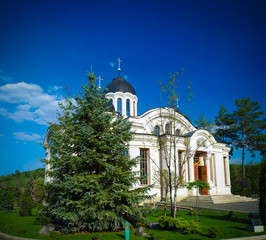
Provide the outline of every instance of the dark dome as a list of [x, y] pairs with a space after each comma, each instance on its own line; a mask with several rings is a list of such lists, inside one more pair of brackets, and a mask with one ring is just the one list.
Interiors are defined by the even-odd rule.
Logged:
[[134, 94], [132, 95], [136, 95], [135, 89], [133, 88], [131, 84], [126, 81], [125, 79], [121, 78], [120, 73], [119, 73], [118, 77], [112, 80], [113, 81], [109, 83], [104, 90], [104, 93], [114, 92], [112, 93], [119, 92], [128, 92]]

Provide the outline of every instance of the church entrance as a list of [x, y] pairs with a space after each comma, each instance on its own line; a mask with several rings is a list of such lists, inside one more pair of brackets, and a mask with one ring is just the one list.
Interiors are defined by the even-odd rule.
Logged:
[[[196, 153], [194, 159], [194, 179], [197, 180], [199, 179], [205, 182], [207, 182], [207, 166], [202, 166], [203, 157], [202, 157], [200, 153]], [[204, 195], [208, 195], [208, 191], [207, 188], [204, 187], [200, 192], [200, 194]]]

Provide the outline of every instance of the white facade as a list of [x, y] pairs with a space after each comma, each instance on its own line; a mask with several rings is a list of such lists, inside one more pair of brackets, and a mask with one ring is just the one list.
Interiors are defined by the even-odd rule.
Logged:
[[[212, 189], [204, 194], [215, 195], [231, 195], [229, 164], [229, 154], [230, 148], [226, 147], [226, 144], [218, 143], [208, 131], [204, 130], [198, 130], [181, 114], [168, 108], [156, 108], [136, 117], [128, 117], [129, 121], [132, 122], [132, 131], [135, 133], [133, 139], [130, 143], [129, 152], [130, 157], [134, 158], [140, 156], [140, 152], [143, 148], [148, 152], [147, 165], [147, 176], [148, 184], [154, 185], [151, 191], [152, 194], [156, 193], [159, 198], [161, 195], [161, 190], [157, 182], [154, 181], [154, 174], [158, 168], [166, 168], [164, 159], [158, 139], [161, 137], [155, 134], [155, 126], [159, 127], [161, 136], [167, 136], [165, 133], [165, 128], [166, 124], [172, 124], [171, 131], [173, 134], [176, 130], [180, 130], [178, 136], [169, 135], [170, 138], [175, 139], [176, 145], [176, 161], [181, 164], [177, 164], [177, 172], [179, 171], [178, 167], [181, 167], [184, 182], [190, 182], [199, 179], [207, 181]], [[179, 188], [177, 195], [180, 198], [196, 194], [195, 190], [189, 191], [185, 188]], [[199, 171], [203, 166], [207, 171], [205, 178], [199, 173], [195, 174], [195, 171]], [[195, 164], [195, 158], [197, 155], [200, 160], [199, 165]], [[139, 165], [133, 170], [141, 171], [141, 166]], [[173, 123], [168, 123], [170, 118]], [[175, 124], [175, 129], [173, 127]]]
[[[148, 111], [137, 117], [137, 107], [138, 99], [132, 86], [123, 79], [121, 80], [119, 70], [119, 77], [113, 80], [122, 82], [124, 89], [130, 89], [131, 93], [128, 90], [112, 92], [110, 91], [106, 93], [106, 97], [112, 100], [115, 110], [120, 112], [121, 115], [126, 118], [132, 123], [133, 138], [129, 145], [129, 154], [131, 158], [139, 157], [140, 161], [134, 170], [143, 175], [143, 181], [136, 187], [152, 185], [151, 194], [157, 194], [158, 200], [163, 195], [162, 190], [158, 182], [154, 181], [154, 173], [160, 169], [166, 169], [165, 162], [167, 158], [160, 144], [160, 139], [174, 139], [175, 147], [170, 149], [175, 150], [177, 170], [183, 177], [183, 182], [185, 183], [200, 179], [208, 182], [211, 188], [210, 190], [201, 192], [201, 194], [216, 195], [231, 195], [231, 189], [229, 163], [229, 154], [230, 148], [222, 143], [218, 143], [209, 131], [196, 129], [187, 118], [182, 115], [179, 110], [175, 111], [168, 108], [157, 108]], [[192, 195], [196, 195], [196, 190], [189, 191], [185, 188], [178, 188], [177, 197], [181, 198]], [[110, 88], [117, 88], [117, 84], [113, 82]], [[46, 154], [46, 158], [50, 159], [49, 148]], [[49, 133], [48, 129], [45, 140], [48, 141]], [[47, 177], [45, 181], [51, 181]], [[50, 166], [46, 166], [47, 171]]]

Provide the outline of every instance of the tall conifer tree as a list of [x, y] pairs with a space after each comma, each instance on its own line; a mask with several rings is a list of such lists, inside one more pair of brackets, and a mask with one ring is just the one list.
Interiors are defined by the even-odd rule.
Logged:
[[50, 124], [50, 142], [49, 146], [51, 154], [51, 159], [45, 163], [50, 164], [52, 171], [47, 173], [54, 180], [47, 184], [46, 213], [58, 230], [68, 233], [87, 231], [113, 231], [122, 229], [125, 222], [127, 221], [133, 225], [142, 220], [142, 211], [138, 206], [140, 202], [148, 198], [147, 194], [148, 188], [134, 189], [133, 186], [138, 180], [132, 169], [137, 164], [137, 159], [130, 159], [127, 154], [127, 146], [132, 136], [130, 123], [122, 118], [117, 113], [110, 111], [110, 104], [104, 94], [101, 94], [99, 88], [94, 85], [95, 77], [92, 72], [88, 74], [89, 80], [88, 84], [82, 87], [83, 91], [74, 100], [67, 96], [64, 104], [60, 104], [60, 111], [58, 114], [58, 124]]
[[[264, 112], [260, 111], [261, 107], [257, 102], [251, 102], [249, 98], [245, 98], [241, 99], [236, 99], [235, 104], [238, 109], [231, 114], [228, 114], [229, 119], [234, 120], [235, 131], [237, 135], [237, 141], [233, 143], [236, 148], [242, 148], [242, 176], [245, 180], [245, 149], [253, 153], [258, 150], [258, 145], [259, 139], [265, 139], [265, 135], [263, 132], [266, 126], [266, 119], [259, 119]], [[254, 138], [258, 140], [254, 141]]]
[[261, 107], [257, 102], [251, 102], [249, 98], [244, 98], [242, 99], [236, 99], [235, 104], [237, 110], [232, 113], [228, 113], [226, 108], [222, 104], [220, 108], [219, 115], [215, 119], [215, 123], [217, 127], [215, 135], [215, 138], [219, 141], [229, 144], [229, 146], [238, 149], [242, 149], [242, 178], [245, 179], [245, 151], [247, 150], [254, 154], [254, 151], [260, 151], [262, 154], [265, 150], [265, 142], [266, 136], [263, 132], [266, 126], [266, 119], [259, 119], [264, 112], [260, 111]]

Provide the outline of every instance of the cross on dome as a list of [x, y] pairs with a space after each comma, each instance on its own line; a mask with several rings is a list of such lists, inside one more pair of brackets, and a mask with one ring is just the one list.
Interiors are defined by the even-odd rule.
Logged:
[[118, 63], [118, 71], [121, 71], [120, 65], [122, 61], [120, 58], [117, 59]]
[[101, 81], [103, 80], [100, 75], [97, 79], [99, 80], [99, 87], [101, 90]]

